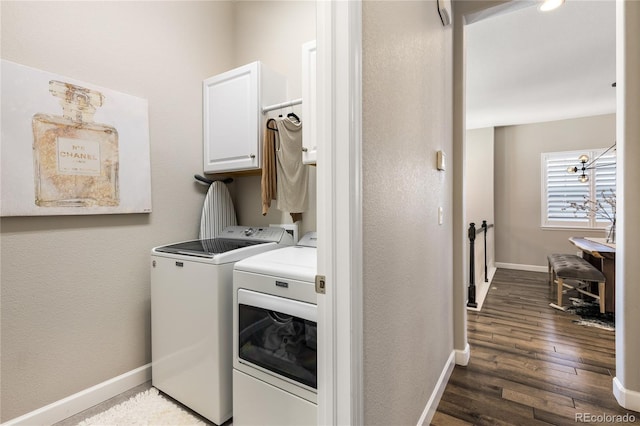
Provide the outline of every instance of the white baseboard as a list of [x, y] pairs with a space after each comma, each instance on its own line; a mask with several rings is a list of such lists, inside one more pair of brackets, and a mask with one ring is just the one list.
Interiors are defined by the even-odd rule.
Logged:
[[520, 264], [504, 263], [496, 262], [496, 267], [498, 268], [518, 270], [528, 271], [535, 272], [548, 272], [548, 266], [528, 265]]
[[438, 381], [426, 405], [420, 418], [417, 423], [417, 426], [428, 425], [430, 424], [432, 419], [436, 412], [438, 406], [454, 367], [455, 351], [452, 351], [442, 371]]
[[470, 345], [467, 343], [464, 350], [455, 350], [455, 364], [457, 365], [464, 366], [468, 365], [468, 363], [470, 359]]
[[52, 424], [58, 422], [96, 405], [132, 388], [151, 380], [151, 363], [150, 363], [113, 378], [26, 414], [3, 423], [2, 426], [25, 425], [39, 425]]
[[624, 387], [616, 376], [613, 380], [613, 392], [616, 399], [619, 405], [626, 409], [638, 412], [640, 412], [640, 392], [629, 390]]
[[491, 283], [495, 274], [497, 270], [497, 268], [494, 264], [494, 266], [490, 266], [488, 269], [488, 282]]

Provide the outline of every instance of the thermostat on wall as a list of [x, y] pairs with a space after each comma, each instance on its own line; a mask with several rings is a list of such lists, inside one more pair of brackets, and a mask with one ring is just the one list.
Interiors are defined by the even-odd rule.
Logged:
[[437, 169], [441, 171], [444, 171], [445, 169], [445, 153], [442, 151], [437, 151]]

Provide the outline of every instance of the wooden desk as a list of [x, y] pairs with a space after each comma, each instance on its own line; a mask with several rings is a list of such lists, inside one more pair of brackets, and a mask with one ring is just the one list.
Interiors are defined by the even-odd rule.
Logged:
[[605, 245], [591, 239], [580, 237], [570, 237], [569, 241], [577, 247], [583, 252], [583, 258], [600, 270], [604, 275], [606, 279], [605, 290], [605, 312], [615, 312], [615, 245]]

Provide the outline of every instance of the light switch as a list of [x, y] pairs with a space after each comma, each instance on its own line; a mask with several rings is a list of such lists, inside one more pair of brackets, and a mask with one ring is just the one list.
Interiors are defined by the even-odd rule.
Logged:
[[438, 207], [438, 224], [441, 225], [443, 224], [443, 209], [442, 207]]

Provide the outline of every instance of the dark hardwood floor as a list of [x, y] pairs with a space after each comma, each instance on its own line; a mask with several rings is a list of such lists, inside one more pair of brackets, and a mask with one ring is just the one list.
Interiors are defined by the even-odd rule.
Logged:
[[481, 312], [468, 312], [468, 338], [471, 349], [470, 361], [466, 367], [455, 367], [431, 424], [436, 426], [445, 425], [575, 425], [580, 423], [603, 424], [625, 423], [622, 416], [627, 415], [626, 420], [636, 418], [631, 424], [640, 424], [640, 413], [626, 410], [618, 405], [612, 393], [612, 381], [615, 374], [615, 332], [579, 325], [571, 322], [578, 317], [549, 307], [553, 295], [549, 291], [546, 273], [530, 272], [498, 269]]

